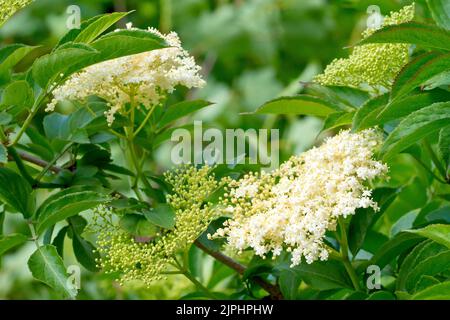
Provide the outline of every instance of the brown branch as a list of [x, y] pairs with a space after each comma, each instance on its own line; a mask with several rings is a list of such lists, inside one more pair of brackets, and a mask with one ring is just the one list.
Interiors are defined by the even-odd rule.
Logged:
[[[37, 165], [44, 168], [48, 165], [48, 162], [40, 159], [29, 154], [19, 151], [17, 152], [20, 157], [21, 158], [26, 161]], [[61, 168], [57, 166], [51, 166], [49, 170], [55, 173], [58, 173], [62, 171], [62, 168]]]
[[[229, 267], [234, 270], [242, 276], [247, 268], [243, 265], [231, 258], [218, 251], [212, 250], [203, 245], [200, 241], [196, 240], [194, 243], [197, 247], [206, 253]], [[276, 300], [282, 300], [283, 296], [278, 286], [273, 284], [258, 276], [252, 278], [254, 282], [261, 286], [264, 290], [270, 294], [271, 299]]]

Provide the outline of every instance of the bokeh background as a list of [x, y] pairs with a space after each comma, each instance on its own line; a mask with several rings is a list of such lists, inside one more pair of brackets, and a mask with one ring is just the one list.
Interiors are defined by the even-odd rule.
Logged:
[[[142, 28], [153, 26], [164, 32], [175, 31], [179, 34], [185, 48], [195, 56], [198, 64], [202, 65], [207, 84], [205, 88], [195, 91], [177, 91], [174, 100], [202, 98], [216, 103], [193, 116], [216, 128], [280, 128], [281, 146], [281, 160], [303, 151], [316, 143], [322, 124], [319, 119], [307, 117], [262, 116], [241, 114], [253, 111], [266, 101], [282, 95], [293, 95], [305, 90], [305, 85], [334, 58], [346, 56], [350, 46], [358, 40], [361, 32], [366, 26], [367, 8], [376, 3], [384, 15], [412, 1], [304, 0], [36, 0], [32, 5], [17, 14], [0, 29], [0, 45], [19, 42], [34, 45], [43, 45], [34, 54], [39, 55], [46, 53], [66, 31], [67, 7], [74, 4], [80, 7], [83, 20], [105, 12], [136, 10], [117, 26], [124, 27], [125, 23], [132, 22], [134, 26]], [[110, 277], [93, 274], [83, 273], [79, 298], [84, 299], [172, 299], [181, 297], [192, 290], [190, 283], [182, 278], [172, 277], [167, 280], [156, 283], [150, 288], [144, 288], [137, 284], [120, 287]], [[55, 298], [47, 287], [32, 280], [26, 262], [33, 249], [31, 244], [2, 257], [0, 272], [0, 299], [48, 299]], [[214, 261], [199, 252], [195, 260], [198, 277], [212, 281], [216, 276], [224, 291], [232, 287], [231, 271], [224, 268], [220, 277], [212, 273]], [[156, 160], [161, 170], [165, 169], [170, 146], [161, 146]], [[21, 227], [11, 219], [6, 226], [10, 231]], [[29, 57], [17, 69], [24, 68], [31, 62], [33, 57]], [[417, 1], [419, 12], [424, 16], [423, 1]], [[70, 262], [71, 248], [67, 245], [66, 256]]]

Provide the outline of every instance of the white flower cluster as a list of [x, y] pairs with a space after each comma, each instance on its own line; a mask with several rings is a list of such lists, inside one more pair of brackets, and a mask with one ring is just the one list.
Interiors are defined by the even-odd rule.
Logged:
[[[148, 32], [155, 34], [164, 39], [169, 47], [106, 61], [90, 66], [70, 77], [64, 84], [53, 91], [54, 98], [48, 105], [45, 111], [53, 111], [58, 101], [67, 100], [82, 100], [91, 95], [96, 95], [106, 100], [109, 104], [110, 108], [106, 113], [108, 123], [112, 125], [115, 113], [123, 111], [125, 104], [132, 101], [147, 108], [159, 103], [167, 93], [173, 92], [176, 86], [180, 85], [190, 88], [203, 86], [205, 82], [199, 74], [200, 66], [196, 65], [194, 58], [182, 47], [178, 35], [174, 32], [165, 35], [153, 28], [148, 28]], [[128, 23], [127, 28], [131, 30], [137, 30]]]
[[287, 161], [276, 171], [259, 175], [249, 174], [240, 180], [232, 182], [224, 201], [225, 211], [232, 214], [232, 218], [225, 222], [224, 228], [218, 230], [213, 237], [227, 237], [228, 245], [239, 252], [251, 247], [257, 255], [264, 257], [269, 251], [275, 257], [285, 249], [292, 254], [292, 266], [299, 265], [303, 256], [308, 264], [318, 259], [327, 260], [328, 251], [324, 242], [325, 232], [336, 229], [336, 221], [339, 216], [353, 215], [358, 208], [371, 208], [378, 210], [377, 204], [371, 199], [371, 190], [366, 186], [368, 181], [387, 173], [387, 165], [373, 159], [374, 149], [380, 145], [382, 140], [380, 134], [372, 129], [357, 133], [343, 131], [337, 135], [326, 140], [322, 146], [310, 150]]

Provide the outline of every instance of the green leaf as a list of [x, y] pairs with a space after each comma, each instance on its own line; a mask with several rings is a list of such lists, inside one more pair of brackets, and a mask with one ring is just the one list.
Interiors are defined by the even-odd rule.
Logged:
[[73, 247], [74, 253], [78, 261], [84, 267], [88, 270], [92, 272], [96, 272], [100, 269], [98, 269], [96, 260], [100, 258], [100, 255], [94, 246], [90, 242], [86, 240], [74, 230], [73, 235]]
[[23, 214], [25, 218], [29, 218], [33, 215], [35, 206], [35, 199], [30, 185], [23, 177], [11, 170], [6, 168], [0, 168], [0, 200], [12, 207], [14, 209]]
[[284, 298], [288, 300], [295, 300], [297, 296], [300, 284], [302, 280], [301, 279], [298, 274], [294, 270], [288, 269], [284, 269], [286, 270], [281, 271], [278, 282], [279, 286]]
[[370, 113], [380, 109], [380, 108], [384, 108], [384, 106], [388, 103], [389, 99], [389, 95], [388, 94], [384, 94], [380, 96], [377, 96], [365, 102], [358, 110], [355, 115], [353, 119], [353, 130], [359, 130], [364, 129], [363, 122], [363, 121]]
[[82, 28], [76, 37], [72, 42], [90, 43], [93, 41], [110, 27], [123, 18], [131, 12], [115, 12], [113, 13], [107, 14], [99, 16], [89, 24]]
[[355, 112], [336, 112], [328, 115], [325, 120], [323, 126], [322, 131], [324, 131], [337, 128], [342, 126], [346, 126], [352, 124], [352, 121], [355, 114]]
[[398, 275], [396, 285], [396, 290], [406, 290], [406, 285], [407, 279], [410, 273], [419, 262], [427, 258], [445, 250], [445, 247], [431, 240], [427, 240], [422, 242], [415, 247], [406, 257], [401, 265]]
[[68, 43], [53, 52], [45, 55], [37, 59], [32, 66], [32, 70], [33, 78], [42, 88], [46, 88], [48, 83], [55, 81], [59, 78], [60, 80], [69, 75], [68, 70], [87, 58], [92, 58], [100, 53], [90, 46], [81, 44]]
[[390, 262], [397, 257], [402, 253], [410, 249], [415, 246], [419, 242], [423, 240], [419, 235], [403, 232], [401, 232], [382, 246], [375, 254], [370, 260], [370, 264], [377, 265], [382, 269]]
[[22, 234], [11, 234], [6, 236], [0, 235], [0, 256], [1, 256], [7, 251], [26, 242], [28, 239], [28, 237]]
[[168, 107], [161, 119], [158, 121], [158, 125], [160, 128], [165, 126], [176, 120], [196, 111], [208, 106], [213, 103], [207, 101], [201, 100], [193, 100], [191, 101], [185, 101], [174, 104]]
[[448, 168], [450, 164], [450, 125], [448, 125], [440, 130], [438, 144], [438, 148], [439, 154], [445, 165], [445, 168], [449, 169]]
[[366, 300], [396, 300], [395, 296], [392, 293], [388, 291], [379, 291], [372, 293], [368, 298], [367, 296]]
[[421, 229], [411, 230], [407, 230], [408, 233], [421, 236], [427, 238], [432, 239], [432, 240], [445, 246], [450, 249], [450, 225], [438, 224], [433, 224], [425, 227]]
[[365, 117], [361, 122], [359, 128], [360, 129], [368, 128], [376, 125], [380, 125], [406, 116], [413, 112], [437, 102], [444, 102], [450, 100], [450, 93], [443, 90], [433, 90], [433, 91], [425, 93], [411, 95], [392, 101], [385, 106], [379, 106], [367, 115]]
[[156, 233], [156, 229], [154, 225], [143, 216], [136, 214], [127, 214], [121, 218], [119, 223], [121, 227], [132, 235], [144, 237], [148, 236], [152, 236]]
[[46, 284], [65, 297], [74, 298], [77, 294], [75, 289], [71, 288], [69, 284], [69, 278], [64, 264], [55, 247], [51, 245], [46, 245], [40, 247], [33, 253], [28, 261], [28, 266], [34, 278]]
[[0, 164], [6, 164], [8, 161], [8, 153], [7, 149], [4, 145], [0, 143]]
[[433, 286], [431, 286], [415, 294], [411, 297], [414, 300], [449, 300], [450, 298], [450, 281], [447, 281]]
[[152, 223], [157, 226], [167, 229], [172, 229], [175, 225], [175, 213], [171, 207], [167, 204], [160, 204], [156, 206], [156, 207], [146, 211], [144, 213], [145, 218]]
[[303, 280], [314, 288], [321, 290], [328, 290], [338, 288], [352, 288], [352, 285], [342, 264], [336, 261], [331, 260], [326, 262], [315, 262], [311, 264], [303, 263], [291, 269]]
[[108, 199], [105, 195], [99, 192], [91, 190], [85, 186], [80, 186], [78, 187], [72, 187], [59, 192], [51, 196], [45, 201], [42, 203], [37, 212], [37, 231], [40, 233], [49, 227], [57, 223], [58, 222], [73, 216], [79, 213], [92, 208], [104, 202]]
[[5, 89], [2, 96], [2, 102], [1, 100], [2, 105], [9, 106], [21, 106], [30, 107], [33, 102], [33, 91], [27, 81], [23, 80], [19, 80], [11, 83]]
[[408, 291], [412, 291], [420, 279], [421, 275], [426, 275], [433, 276], [438, 274], [449, 269], [450, 267], [450, 250], [446, 250], [446, 251], [438, 253], [423, 260], [418, 262], [418, 263], [409, 273], [406, 278], [405, 282], [405, 286]]
[[427, 48], [450, 50], [450, 33], [444, 29], [432, 25], [428, 25], [415, 22], [408, 22], [402, 24], [386, 26], [370, 35], [359, 43], [360, 45], [370, 43], [404, 43], [415, 44]]
[[88, 45], [80, 43], [67, 42], [53, 52], [38, 59], [33, 66], [33, 75], [40, 86], [45, 87], [50, 81], [54, 80], [62, 74], [64, 79], [76, 72], [89, 66], [108, 60], [162, 48], [167, 46], [164, 40], [150, 32], [139, 30], [121, 30], [106, 34]]
[[298, 95], [300, 96], [288, 97], [283, 97], [267, 102], [254, 112], [258, 114], [286, 114], [309, 115], [321, 117], [324, 117], [336, 111], [342, 111], [338, 106], [318, 97], [306, 95]]
[[444, 71], [450, 69], [450, 54], [441, 54], [434, 52], [428, 52], [417, 57], [407, 64], [398, 74], [393, 85], [391, 92], [391, 99], [397, 99], [404, 96], [417, 87], [425, 84], [428, 80], [432, 79]]
[[21, 44], [12, 44], [4, 47], [0, 49], [0, 84], [8, 81], [10, 77], [10, 69], [11, 69], [33, 50], [37, 47], [28, 46]]
[[441, 282], [434, 277], [426, 275], [422, 275], [424, 276], [421, 276], [414, 289], [414, 292], [418, 292], [423, 290], [429, 287], [440, 283]]
[[94, 118], [95, 117], [84, 108], [80, 109], [69, 115], [64, 115], [57, 113], [53, 113], [45, 117], [43, 124], [46, 137], [52, 140], [57, 139], [65, 141], [70, 141], [78, 143], [90, 143], [85, 129]]
[[385, 158], [388, 158], [402, 151], [428, 135], [448, 125], [450, 117], [450, 102], [441, 102], [439, 103], [435, 103], [412, 113], [403, 119], [400, 123], [390, 134], [385, 141], [381, 151]]
[[56, 247], [58, 255], [62, 257], [63, 257], [64, 249], [64, 242], [69, 226], [66, 226], [61, 229], [53, 240], [52, 245]]
[[350, 250], [355, 255], [359, 250], [364, 242], [365, 237], [372, 222], [376, 213], [368, 208], [363, 210], [359, 210], [352, 218], [349, 227], [348, 242]]
[[359, 89], [342, 86], [324, 86], [314, 83], [308, 83], [306, 87], [308, 93], [333, 103], [339, 103], [341, 109], [343, 110], [350, 111], [355, 108], [359, 108], [364, 102], [370, 98], [369, 94], [365, 91]]
[[437, 23], [437, 25], [448, 30], [449, 28], [450, 30], [450, 5], [448, 1], [446, 0], [426, 0], [429, 9], [435, 22]]

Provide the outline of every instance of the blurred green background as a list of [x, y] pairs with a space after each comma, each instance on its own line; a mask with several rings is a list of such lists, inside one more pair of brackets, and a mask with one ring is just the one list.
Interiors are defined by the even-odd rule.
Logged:
[[[367, 6], [377, 4], [384, 15], [412, 1], [304, 0], [36, 0], [32, 5], [17, 14], [3, 26], [0, 32], [1, 45], [18, 42], [33, 45], [44, 45], [34, 53], [40, 55], [46, 53], [66, 31], [67, 9], [70, 4], [80, 6], [83, 20], [104, 12], [136, 10], [117, 27], [124, 27], [125, 23], [132, 22], [134, 26], [142, 28], [153, 26], [164, 32], [174, 30], [179, 34], [185, 48], [195, 56], [197, 63], [203, 66], [203, 72], [208, 84], [205, 88], [194, 92], [178, 91], [173, 99], [203, 98], [216, 103], [195, 115], [195, 120], [202, 120], [217, 128], [279, 128], [281, 141], [281, 161], [314, 145], [322, 124], [319, 119], [307, 117], [281, 117], [246, 115], [240, 114], [254, 110], [266, 101], [281, 95], [292, 95], [305, 90], [303, 83], [309, 81], [334, 58], [346, 56], [349, 49], [344, 49], [356, 41], [366, 25]], [[79, 299], [135, 299], [178, 298], [191, 291], [190, 283], [182, 278], [173, 277], [155, 284], [150, 288], [142, 288], [138, 284], [120, 287], [108, 277], [94, 274], [83, 273]], [[0, 299], [46, 299], [54, 298], [46, 287], [33, 281], [25, 263], [34, 248], [31, 244], [7, 255], [1, 260], [0, 277]], [[209, 280], [214, 261], [198, 252], [199, 277]], [[164, 169], [170, 146], [162, 146], [157, 155], [159, 166]], [[228, 277], [225, 269], [222, 283], [217, 284], [225, 291], [233, 286], [233, 277]], [[13, 220], [9, 220], [6, 227], [12, 229], [18, 228]], [[419, 11], [423, 17], [423, 1], [417, 1]], [[33, 60], [30, 56], [19, 68], [24, 68]], [[70, 259], [71, 249], [68, 245], [66, 252]]]

